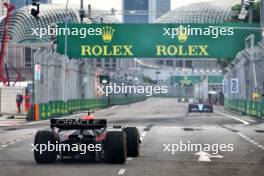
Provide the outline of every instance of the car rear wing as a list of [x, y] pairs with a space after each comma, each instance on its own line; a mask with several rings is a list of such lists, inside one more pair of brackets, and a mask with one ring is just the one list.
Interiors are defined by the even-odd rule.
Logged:
[[86, 120], [80, 119], [70, 119], [52, 118], [54, 119], [50, 119], [50, 127], [53, 128], [57, 128], [66, 130], [83, 129], [98, 129], [105, 128], [107, 125], [107, 120], [105, 119]]

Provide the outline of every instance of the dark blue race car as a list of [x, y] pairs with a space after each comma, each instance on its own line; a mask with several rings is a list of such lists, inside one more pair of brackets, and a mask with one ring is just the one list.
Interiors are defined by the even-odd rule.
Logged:
[[213, 106], [209, 104], [198, 103], [196, 104], [189, 104], [188, 107], [188, 111], [189, 113], [194, 112], [206, 112], [213, 113]]

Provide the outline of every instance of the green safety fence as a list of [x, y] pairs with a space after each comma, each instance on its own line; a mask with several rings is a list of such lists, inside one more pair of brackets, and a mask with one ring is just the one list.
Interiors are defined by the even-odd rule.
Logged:
[[48, 103], [43, 103], [39, 104], [39, 116], [40, 120], [44, 120], [48, 119], [52, 117], [51, 114], [51, 105]]
[[129, 97], [125, 98], [111, 98], [110, 104], [108, 99], [83, 99], [85, 100], [76, 99], [68, 100], [67, 102], [61, 101], [50, 101], [47, 103], [40, 103], [39, 106], [39, 120], [44, 120], [57, 117], [61, 117], [62, 116], [71, 114], [76, 111], [89, 110], [89, 109], [102, 108], [106, 107], [110, 105], [118, 105], [133, 103], [139, 101], [145, 100], [147, 98], [143, 97]]
[[225, 99], [224, 104], [225, 107], [229, 109], [234, 111], [241, 112], [241, 114], [246, 115], [252, 116], [260, 118], [264, 117], [264, 102], [262, 101], [253, 101], [238, 99], [233, 100], [227, 99]]
[[132, 103], [145, 100], [147, 98], [145, 97], [129, 97], [127, 98], [112, 98], [110, 101], [111, 105], [119, 105]]

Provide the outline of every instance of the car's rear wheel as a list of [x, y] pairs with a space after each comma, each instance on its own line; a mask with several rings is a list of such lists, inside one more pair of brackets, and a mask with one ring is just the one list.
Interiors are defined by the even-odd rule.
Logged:
[[213, 107], [211, 106], [210, 108], [210, 112], [213, 113]]
[[104, 147], [105, 161], [108, 163], [116, 163], [121, 164], [125, 163], [127, 155], [127, 151], [126, 134], [122, 131], [111, 131], [109, 132], [108, 132], [104, 143]]
[[[35, 134], [34, 144], [36, 147], [36, 149], [34, 151], [34, 158], [37, 163], [42, 164], [46, 163], [46, 164], [55, 162], [57, 158], [57, 153], [55, 149], [49, 151], [48, 149], [48, 145], [54, 145], [56, 144], [56, 140], [58, 140], [57, 135], [56, 135], [51, 131], [38, 131], [36, 135]], [[44, 146], [46, 148], [44, 151]], [[43, 151], [41, 151], [42, 149]]]
[[192, 112], [193, 105], [191, 104], [189, 104], [188, 107], [188, 111], [189, 113]]
[[138, 129], [135, 127], [126, 127], [124, 130], [126, 134], [127, 138], [127, 155], [133, 157], [137, 157], [139, 155], [140, 147], [140, 138]]
[[205, 107], [203, 108], [210, 110], [207, 112], [213, 113], [213, 106], [209, 105], [205, 105]]

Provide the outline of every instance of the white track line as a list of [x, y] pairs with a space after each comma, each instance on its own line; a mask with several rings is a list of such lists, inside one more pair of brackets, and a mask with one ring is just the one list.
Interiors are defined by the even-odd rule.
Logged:
[[243, 134], [243, 133], [240, 132], [238, 133], [237, 134], [252, 144], [261, 149], [264, 150], [264, 146], [263, 146], [257, 142]]
[[143, 131], [142, 135], [140, 136], [140, 140], [143, 141], [144, 136], [145, 138], [146, 132], [147, 131]]
[[116, 108], [120, 105], [115, 105], [115, 106], [108, 108], [100, 110], [99, 112], [103, 112], [107, 110], [111, 110]]
[[3, 144], [2, 147], [7, 147], [9, 145], [16, 144], [14, 143], [20, 142], [25, 139], [30, 138], [28, 137], [32, 137], [33, 134], [28, 134], [28, 135], [21, 137], [23, 138], [15, 139], [10, 139], [5, 143], [7, 144]]
[[30, 125], [37, 124], [49, 121], [51, 120], [49, 119], [45, 120], [43, 120], [32, 122], [20, 124], [16, 125], [18, 126], [25, 126]]
[[11, 127], [13, 125], [9, 124], [0, 124], [0, 127], [9, 127], [10, 126]]
[[127, 160], [128, 161], [130, 161], [134, 159], [132, 157], [128, 157]]
[[141, 136], [142, 137], [144, 137], [146, 135], [146, 131], [144, 131]]
[[250, 123], [246, 121], [231, 115], [220, 112], [215, 112], [218, 114], [223, 115], [227, 117], [231, 118], [240, 122], [244, 124], [245, 125], [249, 125]]
[[118, 173], [118, 175], [124, 175], [124, 174], [126, 170], [127, 169], [120, 169]]

